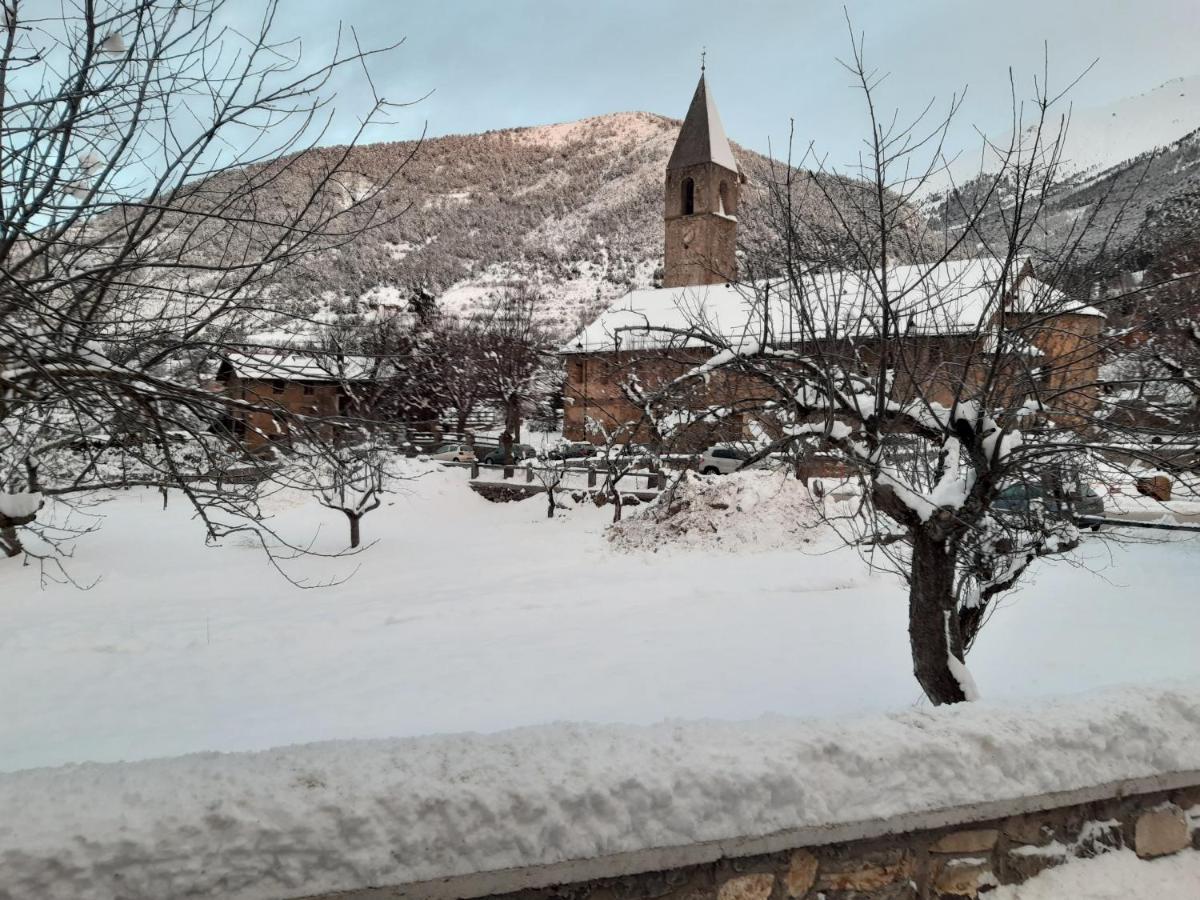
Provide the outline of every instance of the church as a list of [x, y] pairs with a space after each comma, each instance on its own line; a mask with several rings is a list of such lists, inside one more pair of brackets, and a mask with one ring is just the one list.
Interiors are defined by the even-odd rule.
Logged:
[[[559, 351], [567, 366], [564, 390], [564, 438], [575, 441], [645, 442], [652, 439], [641, 409], [629, 401], [625, 388], [633, 379], [644, 392], [690, 372], [713, 357], [714, 344], [697, 336], [718, 337], [726, 347], [737, 347], [767, 326], [774, 346], [798, 349], [815, 340], [845, 344], [858, 359], [871, 356], [872, 330], [878, 316], [870, 278], [850, 270], [800, 275], [806, 297], [829, 297], [828, 308], [856, 311], [862, 331], [855, 332], [842, 321], [820, 322], [820, 313], [806, 305], [800, 317], [788, 284], [739, 283], [737, 244], [739, 197], [746, 180], [734, 155], [702, 72], [665, 172], [663, 287], [633, 290], [616, 300]], [[973, 366], [997, 344], [997, 296], [1009, 324], [1036, 307], [1039, 324], [1021, 350], [1022, 390], [1058, 391], [1095, 383], [1099, 361], [1089, 350], [1105, 319], [1097, 309], [1069, 304], [1065, 296], [1036, 279], [1028, 262], [1016, 275], [1006, 274], [1000, 260], [986, 257], [944, 261], [932, 266], [898, 265], [888, 271], [909, 306], [903, 352], [912, 356], [908, 382], [897, 376], [893, 389], [896, 399], [917, 394], [949, 405], [971, 380]], [[690, 413], [684, 446], [696, 449], [714, 441], [750, 438], [753, 410], [762, 407], [761, 389], [718, 367], [692, 385], [682, 401]], [[1091, 387], [1081, 390], [1074, 404], [1088, 411], [1096, 406]], [[721, 409], [720, 423], [705, 424], [705, 410]]]

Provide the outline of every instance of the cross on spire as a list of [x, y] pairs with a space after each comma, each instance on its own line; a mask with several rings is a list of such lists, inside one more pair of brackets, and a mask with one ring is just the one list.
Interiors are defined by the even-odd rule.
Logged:
[[703, 46], [701, 56], [701, 74], [704, 75], [706, 68], [706, 46]]

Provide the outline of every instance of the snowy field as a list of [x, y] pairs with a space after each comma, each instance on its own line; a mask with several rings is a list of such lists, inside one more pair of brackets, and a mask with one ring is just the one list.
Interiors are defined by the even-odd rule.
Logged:
[[[579, 507], [548, 521], [542, 499], [497, 506], [469, 492], [464, 470], [434, 468], [363, 521], [364, 538], [377, 543], [354, 558], [297, 561], [288, 570], [297, 578], [346, 580], [335, 586], [302, 591], [280, 576], [248, 538], [209, 548], [177, 499], [165, 512], [156, 493], [128, 491], [99, 508], [105, 527], [80, 541], [68, 568], [79, 581], [101, 580], [89, 591], [53, 584], [40, 589], [37, 568], [0, 563], [0, 771], [80, 761], [134, 760], [204, 750], [248, 750], [309, 741], [494, 730], [553, 721], [650, 723], [670, 718], [742, 720], [768, 713], [829, 718], [902, 709], [920, 702], [909, 664], [903, 588], [890, 576], [871, 572], [856, 554], [821, 540], [758, 552], [743, 540], [726, 550], [703, 547], [618, 551], [603, 537], [610, 510]], [[1142, 546], [1093, 541], [1080, 553], [1089, 571], [1060, 561], [1040, 564], [1032, 580], [997, 613], [968, 662], [986, 698], [1014, 699], [1200, 675], [1200, 604], [1194, 602], [1200, 543], [1177, 540]], [[280, 496], [270, 503], [276, 526], [290, 536], [331, 552], [345, 544], [345, 523], [305, 498]]]

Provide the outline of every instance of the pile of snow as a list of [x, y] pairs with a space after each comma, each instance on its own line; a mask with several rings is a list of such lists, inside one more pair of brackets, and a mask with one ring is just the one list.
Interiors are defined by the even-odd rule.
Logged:
[[1200, 852], [1184, 851], [1171, 856], [1150, 860], [1141, 859], [1130, 849], [1121, 849], [1092, 858], [1073, 860], [1064, 865], [1048, 869], [1023, 884], [1003, 886], [987, 896], [993, 900], [1062, 900], [1066, 898], [1087, 898], [1091, 900], [1129, 900], [1134, 897], [1158, 900], [1193, 900], [1200, 895]]
[[613, 526], [609, 532], [610, 541], [618, 548], [628, 550], [657, 550], [665, 546], [693, 549], [720, 549], [733, 552], [795, 548], [814, 541], [821, 518], [820, 511], [803, 483], [783, 472], [751, 470], [728, 475], [707, 476], [687, 471], [672, 490], [665, 491], [644, 511]]
[[467, 734], [393, 740], [329, 742], [247, 754], [202, 754], [138, 763], [92, 764], [0, 775], [0, 809], [20, 812], [0, 819], [0, 896], [145, 900], [173, 897], [267, 900], [390, 885], [743, 837], [758, 838], [789, 829], [850, 823], [1089, 787], [1200, 768], [1200, 681], [1105, 693], [1065, 701], [999, 706], [975, 704], [835, 722], [770, 717], [747, 723], [677, 722], [647, 727], [556, 724], [490, 735]]

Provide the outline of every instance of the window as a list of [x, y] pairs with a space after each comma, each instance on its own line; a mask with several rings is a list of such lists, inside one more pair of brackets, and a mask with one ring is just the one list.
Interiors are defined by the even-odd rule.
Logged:
[[284, 380], [280, 379], [276, 379], [271, 381], [271, 389], [273, 394], [280, 394], [284, 393], [286, 384]]
[[313, 395], [315, 392], [315, 385], [305, 383], [302, 388], [302, 393], [305, 395]]
[[736, 203], [727, 181], [721, 180], [719, 187], [719, 207], [718, 212], [723, 215], [732, 216], [736, 213]]
[[684, 179], [682, 185], [682, 215], [692, 215], [695, 211], [695, 183], [693, 179], [689, 177]]

